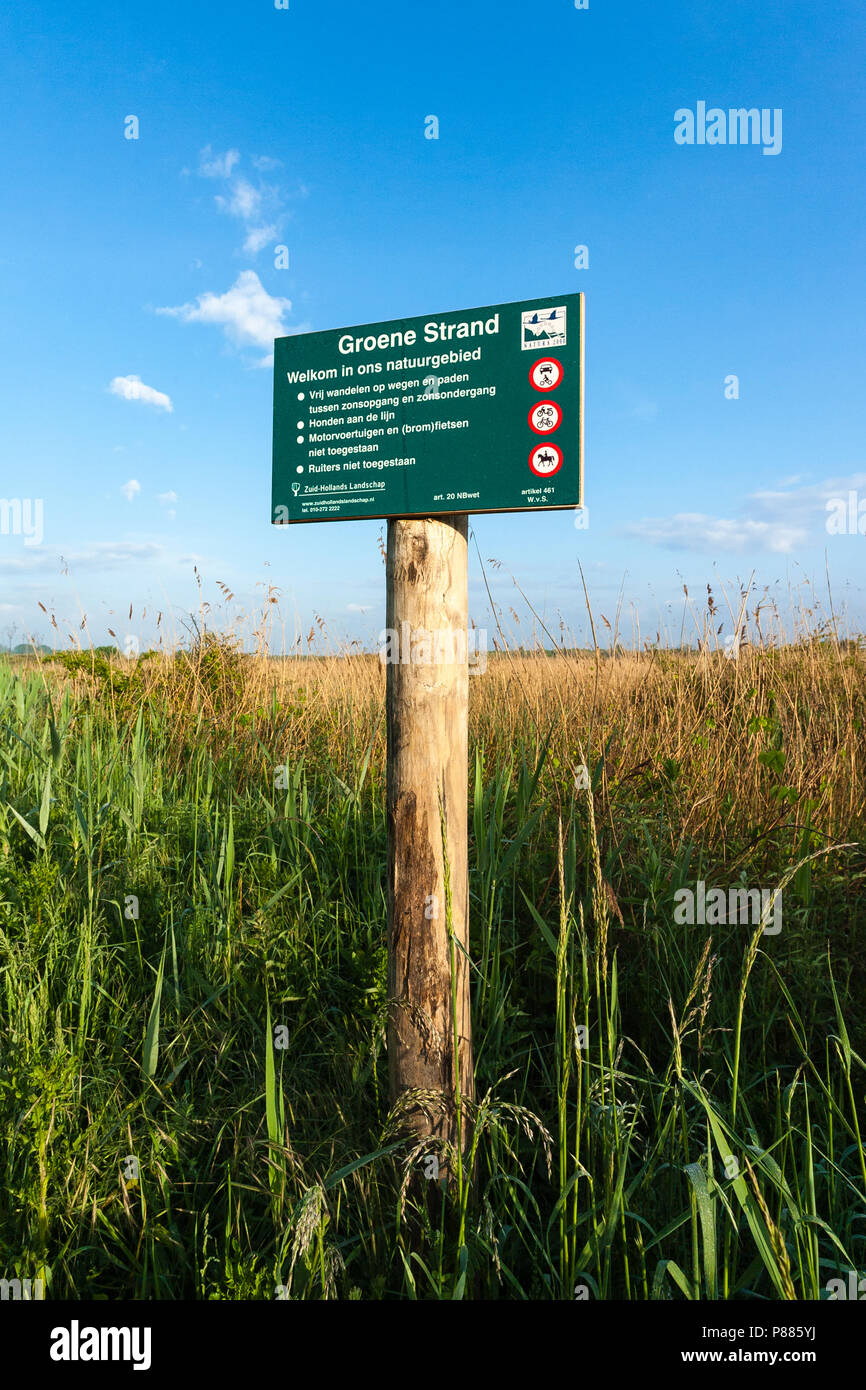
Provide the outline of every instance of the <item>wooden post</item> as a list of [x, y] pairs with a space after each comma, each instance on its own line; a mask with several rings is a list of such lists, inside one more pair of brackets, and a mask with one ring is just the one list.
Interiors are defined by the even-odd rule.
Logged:
[[[386, 624], [392, 639], [387, 668], [388, 963], [388, 1053], [392, 1105], [408, 1088], [438, 1093], [429, 1115], [412, 1107], [405, 1127], [419, 1137], [437, 1134], [457, 1146], [456, 1090], [463, 1100], [474, 1098], [468, 964], [467, 789], [468, 737], [468, 639], [467, 514], [388, 520]], [[465, 1114], [461, 1128], [464, 1147], [468, 1128]], [[446, 913], [446, 857], [450, 907]], [[456, 987], [452, 996], [452, 960]]]

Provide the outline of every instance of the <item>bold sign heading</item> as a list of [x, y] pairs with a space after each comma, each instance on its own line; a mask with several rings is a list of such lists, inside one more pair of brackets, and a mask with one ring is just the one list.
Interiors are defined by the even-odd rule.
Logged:
[[275, 341], [272, 519], [274, 523], [570, 508], [583, 505], [584, 295], [572, 294], [438, 315], [286, 337]]

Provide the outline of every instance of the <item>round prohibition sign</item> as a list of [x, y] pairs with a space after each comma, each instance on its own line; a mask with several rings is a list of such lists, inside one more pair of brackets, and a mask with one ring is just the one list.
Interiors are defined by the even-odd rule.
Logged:
[[545, 443], [535, 447], [531, 452], [529, 458], [529, 466], [532, 472], [540, 477], [550, 477], [559, 470], [563, 463], [563, 454], [557, 445], [550, 443]]
[[529, 379], [531, 384], [537, 391], [542, 392], [556, 389], [563, 379], [564, 371], [561, 363], [555, 357], [544, 357], [533, 363], [529, 373]]
[[534, 433], [547, 435], [558, 428], [562, 419], [562, 410], [556, 402], [544, 400], [531, 407], [528, 418], [528, 422]]

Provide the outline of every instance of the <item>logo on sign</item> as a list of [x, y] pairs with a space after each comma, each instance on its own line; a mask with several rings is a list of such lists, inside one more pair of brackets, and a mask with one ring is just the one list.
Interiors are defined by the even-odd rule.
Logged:
[[557, 472], [563, 463], [563, 453], [555, 444], [546, 443], [535, 447], [529, 457], [529, 465], [532, 472], [541, 477], [548, 477]]
[[556, 389], [562, 380], [563, 376], [563, 369], [561, 364], [556, 358], [544, 357], [535, 362], [531, 368], [529, 375], [532, 386], [537, 390], [543, 392]]
[[524, 350], [529, 350], [540, 347], [560, 347], [566, 345], [566, 306], [538, 310], [524, 311], [521, 315], [521, 343]]
[[562, 411], [558, 404], [552, 401], [542, 401], [532, 407], [529, 413], [528, 421], [530, 426], [536, 433], [543, 434], [553, 433], [559, 426], [562, 419]]

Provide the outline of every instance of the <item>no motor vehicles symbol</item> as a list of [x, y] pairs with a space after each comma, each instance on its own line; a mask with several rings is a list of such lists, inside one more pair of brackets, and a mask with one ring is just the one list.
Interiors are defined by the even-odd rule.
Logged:
[[563, 369], [561, 364], [556, 358], [546, 357], [540, 359], [533, 364], [529, 374], [531, 384], [537, 391], [544, 392], [556, 389], [562, 381], [563, 375]]

